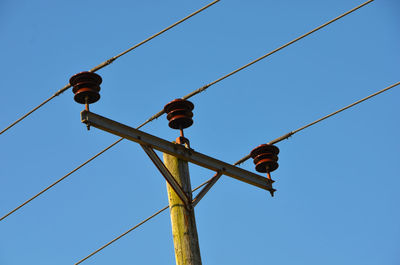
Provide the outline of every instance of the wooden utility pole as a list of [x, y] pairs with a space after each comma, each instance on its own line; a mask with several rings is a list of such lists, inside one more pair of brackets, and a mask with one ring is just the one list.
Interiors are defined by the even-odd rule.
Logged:
[[[176, 262], [177, 265], [201, 265], [201, 258], [194, 212], [194, 208], [190, 206], [187, 208], [171, 186], [167, 182], [167, 187], [171, 220], [174, 245]], [[188, 196], [191, 202], [192, 196], [188, 162], [177, 158], [177, 157], [164, 153], [163, 158], [165, 165], [172, 175], [182, 188]]]

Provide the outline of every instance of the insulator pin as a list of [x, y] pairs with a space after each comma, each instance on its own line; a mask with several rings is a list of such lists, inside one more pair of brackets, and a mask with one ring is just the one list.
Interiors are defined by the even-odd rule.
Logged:
[[190, 101], [181, 99], [176, 99], [165, 105], [164, 110], [167, 114], [167, 118], [169, 122], [169, 127], [173, 128], [174, 129], [181, 129], [181, 130], [189, 127], [193, 124], [193, 120], [192, 119], [193, 115], [192, 110], [194, 109], [194, 105]]
[[90, 104], [96, 102], [101, 98], [99, 93], [100, 89], [100, 85], [102, 82], [102, 78], [97, 74], [90, 72], [82, 72], [77, 74], [76, 74], [70, 78], [70, 84], [73, 88], [72, 90], [75, 95], [74, 98], [75, 101], [81, 104]]

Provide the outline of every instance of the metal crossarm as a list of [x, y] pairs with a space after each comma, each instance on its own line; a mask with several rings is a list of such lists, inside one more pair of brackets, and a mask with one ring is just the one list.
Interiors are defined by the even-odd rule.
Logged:
[[188, 149], [181, 145], [173, 143], [133, 128], [114, 121], [85, 110], [81, 112], [81, 118], [82, 122], [89, 125], [116, 135], [123, 137], [127, 139], [152, 148], [159, 151], [178, 157], [178, 158], [217, 172], [258, 187], [269, 191], [273, 189], [272, 186], [273, 181], [261, 176], [243, 169], [224, 162], [197, 152], [192, 149]]

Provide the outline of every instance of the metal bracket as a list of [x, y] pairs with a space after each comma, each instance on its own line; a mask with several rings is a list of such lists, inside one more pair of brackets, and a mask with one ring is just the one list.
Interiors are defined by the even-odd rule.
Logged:
[[195, 207], [199, 202], [206, 194], [219, 179], [222, 175], [222, 172], [217, 172], [206, 185], [197, 195], [193, 200], [192, 202], [192, 206]]
[[189, 198], [182, 188], [169, 171], [165, 166], [164, 164], [154, 151], [153, 149], [145, 145], [141, 144], [141, 146], [149, 157], [153, 162], [163, 176], [176, 193], [185, 205], [187, 208], [191, 208], [191, 203]]

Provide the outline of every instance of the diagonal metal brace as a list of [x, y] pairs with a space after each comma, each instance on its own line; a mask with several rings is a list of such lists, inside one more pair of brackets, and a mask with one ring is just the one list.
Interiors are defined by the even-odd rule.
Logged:
[[198, 203], [206, 194], [219, 179], [221, 177], [222, 173], [223, 172], [217, 172], [210, 180], [206, 185], [197, 195], [193, 200], [192, 202], [192, 206], [195, 207]]
[[141, 146], [149, 157], [153, 162], [163, 176], [176, 193], [188, 209], [189, 208], [191, 207], [191, 203], [189, 198], [182, 188], [169, 171], [154, 151], [153, 149], [145, 145], [141, 144]]

